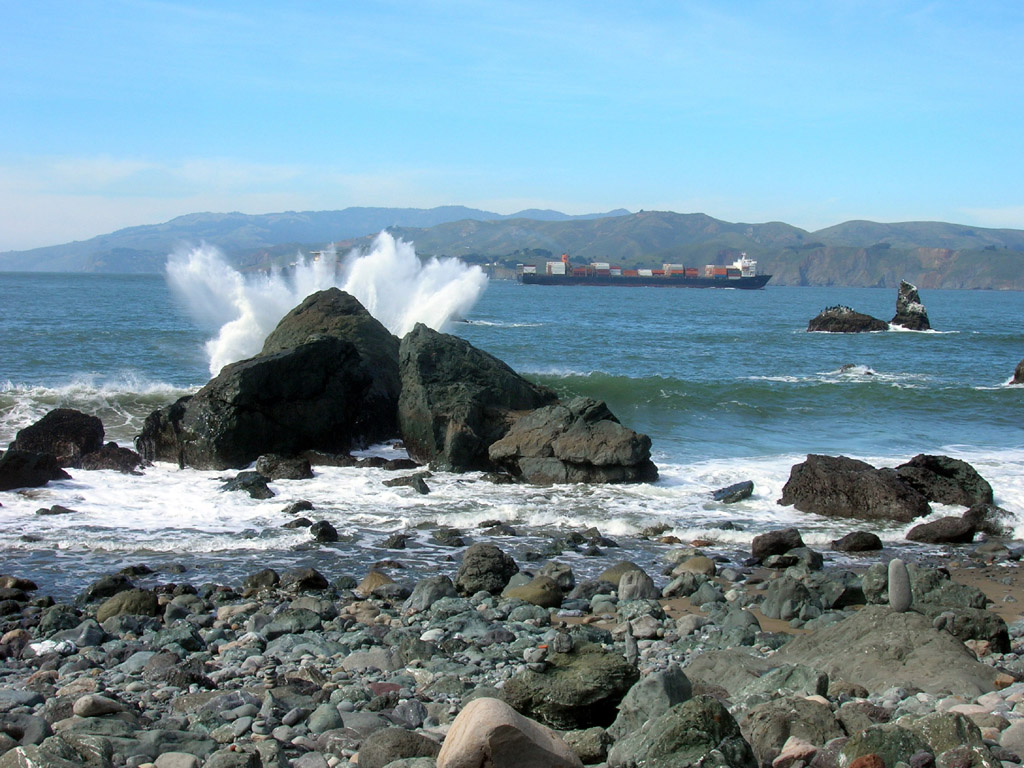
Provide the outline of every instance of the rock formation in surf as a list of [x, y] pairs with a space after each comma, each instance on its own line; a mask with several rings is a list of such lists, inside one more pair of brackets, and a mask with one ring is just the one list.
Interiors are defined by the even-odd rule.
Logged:
[[401, 393], [398, 403], [398, 418], [402, 439], [411, 457], [421, 462], [456, 471], [492, 469], [487, 448], [507, 432], [516, 412], [528, 411], [557, 402], [555, 393], [525, 380], [503, 362], [456, 336], [436, 332], [421, 323], [402, 339], [399, 355]]
[[969, 463], [946, 456], [918, 455], [908, 462], [895, 468], [876, 468], [865, 462], [843, 456], [834, 457], [810, 454], [805, 462], [792, 466], [790, 477], [784, 486], [779, 505], [793, 505], [797, 510], [833, 517], [909, 522], [932, 512], [928, 502], [969, 506], [992, 504], [992, 488]]
[[267, 453], [293, 455], [307, 449], [330, 452], [347, 451], [352, 447], [393, 437], [397, 432], [396, 412], [399, 392], [397, 362], [398, 341], [351, 296], [333, 288], [313, 294], [285, 316], [268, 338], [260, 355], [227, 366], [200, 391], [150, 415], [135, 443], [145, 459], [171, 461], [201, 469], [242, 468]]
[[883, 331], [888, 329], [888, 324], [881, 320], [865, 314], [857, 312], [847, 306], [837, 305], [825, 309], [809, 322], [807, 332], [853, 333]]
[[100, 419], [73, 409], [59, 408], [47, 413], [43, 418], [18, 432], [13, 443], [9, 447], [13, 450], [52, 454], [61, 467], [78, 467], [84, 455], [98, 450], [103, 446], [104, 428]]
[[603, 402], [588, 398], [578, 397], [564, 404], [551, 405], [520, 416], [505, 436], [490, 446], [488, 455], [492, 461], [515, 476], [534, 484], [644, 482], [657, 480], [657, 469], [650, 459], [651, 438], [621, 425]]
[[1014, 375], [1011, 381], [1012, 384], [1024, 384], [1024, 358], [1017, 365], [1015, 370]]
[[899, 286], [896, 305], [896, 314], [890, 322], [894, 325], [917, 331], [925, 331], [931, 328], [929, 319], [925, 308], [920, 300], [916, 286], [903, 280]]
[[[504, 363], [459, 338], [418, 325], [400, 343], [351, 296], [335, 288], [311, 295], [281, 320], [257, 356], [227, 366], [199, 392], [150, 414], [135, 444], [144, 458], [204, 469], [243, 468], [264, 454], [295, 455], [305, 451], [335, 453], [400, 436], [413, 459], [448, 471], [500, 470], [526, 482], [632, 482], [656, 479], [657, 471], [650, 459], [650, 439], [622, 426], [601, 402], [560, 405], [554, 393], [519, 376]], [[516, 436], [492, 453], [490, 449], [512, 431]]]

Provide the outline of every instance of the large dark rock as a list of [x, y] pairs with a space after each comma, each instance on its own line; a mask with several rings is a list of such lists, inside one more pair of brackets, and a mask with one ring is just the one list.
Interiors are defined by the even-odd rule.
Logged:
[[585, 646], [577, 651], [549, 656], [549, 664], [542, 672], [527, 670], [506, 681], [501, 693], [506, 702], [516, 710], [553, 728], [565, 730], [611, 725], [616, 717], [618, 704], [639, 678], [638, 670], [617, 653], [604, 651], [599, 646]]
[[833, 540], [831, 544], [833, 550], [843, 552], [861, 552], [881, 550], [883, 545], [879, 537], [874, 533], [866, 531], [854, 531], [836, 540]]
[[853, 333], [883, 331], [888, 329], [888, 324], [881, 320], [865, 314], [857, 312], [846, 306], [838, 305], [825, 309], [809, 322], [807, 332]]
[[1024, 358], [1017, 365], [1012, 379], [1011, 380], [1010, 384], [1024, 384]]
[[994, 504], [982, 503], [971, 506], [963, 515], [964, 519], [969, 520], [977, 532], [996, 537], [1004, 537], [1012, 535], [1012, 527], [1007, 525], [1006, 521], [1012, 520], [1014, 516], [1008, 511]]
[[50, 411], [37, 422], [19, 431], [9, 448], [23, 451], [52, 454], [61, 467], [77, 467], [82, 457], [86, 454], [98, 450], [103, 446], [104, 428], [99, 418], [85, 414], [73, 409], [61, 408]]
[[806, 546], [797, 528], [791, 527], [772, 531], [755, 536], [751, 543], [751, 554], [754, 559], [761, 561], [772, 555], [782, 555], [791, 550]]
[[82, 456], [79, 466], [84, 470], [112, 470], [127, 474], [137, 473], [138, 468], [142, 462], [140, 455], [131, 449], [122, 447], [113, 442], [108, 442], [99, 449]]
[[506, 587], [509, 581], [519, 570], [513, 558], [503, 552], [495, 545], [484, 542], [479, 542], [470, 546], [465, 553], [454, 582], [459, 591], [469, 596], [483, 590], [497, 595]]
[[716, 490], [712, 494], [712, 498], [716, 501], [727, 504], [736, 503], [750, 497], [754, 489], [754, 482], [747, 480]]
[[647, 482], [657, 480], [657, 469], [650, 459], [650, 438], [621, 425], [603, 402], [579, 396], [568, 403], [544, 407], [521, 416], [502, 439], [490, 446], [489, 456], [495, 464], [526, 481], [534, 484], [583, 483]]
[[795, 506], [798, 510], [833, 517], [909, 522], [930, 512], [927, 499], [900, 477], [895, 470], [887, 468], [877, 469], [865, 462], [842, 456], [834, 457], [810, 454], [805, 462], [792, 466], [790, 478], [783, 488], [783, 494], [778, 504]]
[[896, 471], [904, 481], [916, 489], [930, 501], [943, 504], [960, 505], [969, 507], [984, 503], [991, 504], [993, 500], [993, 492], [989, 483], [967, 462], [946, 456], [919, 454], [906, 463], [897, 467]]
[[912, 528], [906, 535], [907, 540], [923, 543], [969, 543], [973, 541], [976, 531], [974, 524], [971, 520], [963, 517], [947, 516], [931, 522], [920, 524]]
[[354, 299], [335, 288], [313, 294], [287, 315], [267, 340], [262, 354], [227, 366], [199, 392], [149, 416], [135, 445], [146, 460], [163, 460], [204, 469], [243, 468], [263, 454], [299, 455], [302, 451], [343, 452], [352, 447], [393, 437], [397, 432], [397, 340]]
[[304, 457], [291, 458], [279, 456], [274, 454], [259, 456], [256, 462], [256, 471], [270, 480], [274, 481], [283, 479], [292, 480], [310, 479], [314, 476], [308, 459]]
[[457, 337], [435, 331], [420, 323], [402, 339], [399, 354], [399, 368], [401, 376], [401, 395], [398, 402], [398, 419], [402, 438], [411, 457], [422, 463], [433, 462], [436, 466], [456, 470], [491, 469], [488, 447], [506, 433], [513, 412], [531, 410], [556, 401], [555, 393], [526, 381], [500, 360]]
[[898, 290], [896, 306], [896, 313], [890, 324], [917, 331], [925, 331], [931, 328], [929, 319], [926, 310], [920, 300], [916, 286], [902, 280]]
[[0, 459], [0, 491], [26, 487], [38, 487], [46, 485], [50, 480], [70, 479], [70, 475], [62, 469], [53, 454], [30, 452], [11, 448]]

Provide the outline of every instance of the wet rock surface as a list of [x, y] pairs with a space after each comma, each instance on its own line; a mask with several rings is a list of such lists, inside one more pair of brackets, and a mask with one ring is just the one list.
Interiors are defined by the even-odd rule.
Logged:
[[827, 308], [809, 321], [807, 332], [851, 333], [875, 332], [888, 330], [888, 323], [877, 318], [855, 311], [849, 307], [840, 305]]

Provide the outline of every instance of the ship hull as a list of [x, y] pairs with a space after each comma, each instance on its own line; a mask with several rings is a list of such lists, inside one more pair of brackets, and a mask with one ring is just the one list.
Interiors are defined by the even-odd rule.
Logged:
[[773, 275], [759, 275], [735, 278], [690, 277], [680, 275], [659, 276], [559, 275], [524, 273], [518, 276], [521, 283], [532, 285], [563, 286], [604, 286], [649, 287], [718, 288], [726, 288], [750, 290], [763, 289]]

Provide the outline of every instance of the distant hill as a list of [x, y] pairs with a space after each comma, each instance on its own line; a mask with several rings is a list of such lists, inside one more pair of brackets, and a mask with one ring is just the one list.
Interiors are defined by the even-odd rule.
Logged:
[[730, 223], [699, 213], [618, 210], [575, 217], [554, 211], [530, 210], [508, 216], [457, 206], [427, 209], [356, 208], [334, 211], [255, 215], [202, 213], [179, 217], [163, 224], [129, 228], [82, 242], [0, 254], [0, 270], [123, 272], [161, 272], [168, 254], [181, 245], [207, 242], [217, 246], [241, 269], [260, 269], [291, 262], [298, 250], [307, 251], [335, 243], [340, 250], [368, 245], [382, 228], [413, 243], [421, 256], [454, 256], [473, 263], [496, 263], [510, 268], [519, 263], [541, 264], [566, 252], [574, 262], [609, 261], [624, 267], [657, 266], [666, 261], [694, 266], [731, 263], [742, 252], [758, 260], [761, 271], [773, 274], [771, 285], [838, 285], [895, 287], [903, 278], [923, 288], [956, 288], [1024, 290], [1024, 230], [978, 228], [939, 222], [879, 223], [853, 220], [812, 233], [781, 222]]
[[139, 273], [162, 271], [168, 255], [177, 248], [206, 242], [217, 246], [230, 258], [261, 266], [253, 257], [265, 249], [292, 256], [299, 247], [318, 248], [335, 241], [375, 234], [388, 227], [430, 227], [446, 222], [465, 220], [500, 220], [529, 216], [552, 221], [565, 221], [627, 215], [627, 210], [573, 216], [554, 211], [534, 210], [508, 215], [458, 206], [445, 206], [430, 209], [354, 207], [336, 211], [293, 212], [253, 215], [238, 213], [198, 213], [181, 216], [161, 224], [130, 227], [83, 241], [22, 251], [0, 252], [0, 270], [20, 271], [103, 272]]
[[[1024, 231], [974, 228], [938, 222], [891, 224], [849, 222], [811, 233], [781, 222], [757, 224], [729, 223], [701, 214], [643, 211], [633, 215], [590, 221], [552, 222], [525, 220], [451, 222], [424, 229], [394, 228], [392, 233], [415, 243], [420, 255], [455, 256], [476, 263], [495, 262], [511, 268], [516, 262], [538, 264], [567, 252], [574, 262], [610, 261], [622, 267], [655, 266], [668, 262], [697, 266], [732, 263], [742, 252], [759, 261], [760, 270], [774, 275], [771, 285], [838, 285], [896, 287], [903, 278], [923, 288], [951, 288], [1024, 290]], [[369, 240], [352, 240], [343, 246], [366, 246]]]
[[886, 224], [856, 220], [840, 224], [815, 232], [814, 236], [831, 245], [862, 246], [885, 244], [895, 248], [936, 248], [958, 250], [981, 250], [988, 248], [1024, 251], [1024, 231], [1011, 229], [989, 229], [937, 222], [910, 222]]

